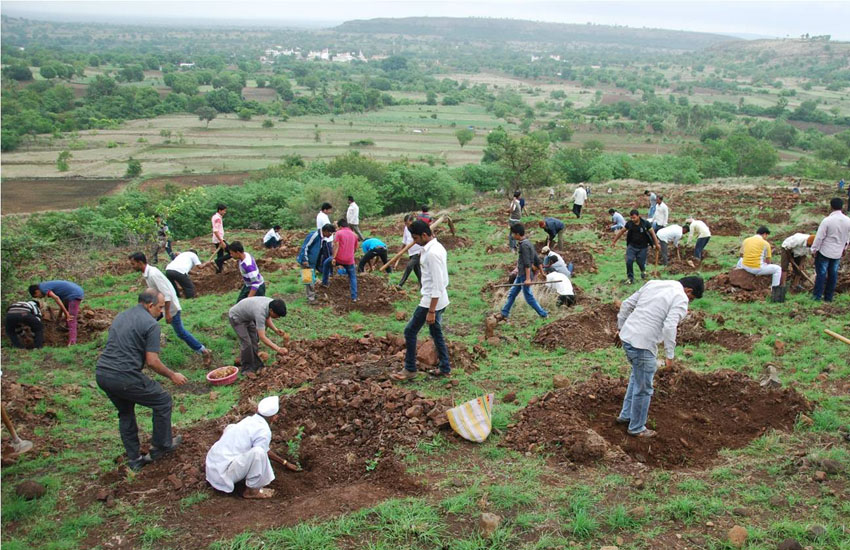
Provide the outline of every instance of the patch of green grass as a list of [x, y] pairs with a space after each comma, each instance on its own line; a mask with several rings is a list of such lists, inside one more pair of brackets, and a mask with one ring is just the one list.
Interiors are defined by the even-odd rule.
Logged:
[[494, 485], [487, 488], [488, 498], [493, 507], [499, 510], [508, 510], [529, 505], [535, 502], [538, 496], [537, 491], [529, 489], [517, 484], [511, 484], [509, 485]]
[[181, 499], [179, 504], [181, 511], [185, 511], [185, 510], [210, 498], [210, 493], [205, 491], [197, 491]]
[[620, 503], [609, 510], [605, 517], [605, 523], [611, 530], [629, 530], [638, 526], [639, 522], [634, 518], [630, 516], [625, 506]]
[[280, 548], [286, 550], [336, 550], [337, 546], [333, 534], [322, 525], [302, 524], [292, 527], [270, 530], [263, 533], [263, 538], [274, 548]]

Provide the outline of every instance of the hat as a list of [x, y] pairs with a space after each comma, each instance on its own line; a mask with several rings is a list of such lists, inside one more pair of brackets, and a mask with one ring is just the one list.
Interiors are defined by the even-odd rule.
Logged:
[[541, 253], [546, 254], [547, 254], [550, 252], [550, 248], [547, 246], [546, 246], [542, 248]]
[[259, 402], [257, 410], [259, 414], [265, 417], [269, 417], [273, 416], [279, 412], [279, 396], [271, 396], [263, 399]]

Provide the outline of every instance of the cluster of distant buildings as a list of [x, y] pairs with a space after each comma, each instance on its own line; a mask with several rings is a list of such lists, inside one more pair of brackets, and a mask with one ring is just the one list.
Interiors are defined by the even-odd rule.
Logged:
[[334, 62], [349, 63], [356, 60], [364, 62], [377, 61], [388, 58], [388, 55], [374, 55], [367, 58], [361, 51], [355, 52], [347, 52], [331, 53], [328, 48], [318, 51], [311, 51], [304, 52], [299, 48], [284, 48], [280, 46], [264, 50], [264, 55], [259, 58], [260, 62], [264, 64], [272, 64], [277, 57], [283, 55], [305, 60], [316, 60]]

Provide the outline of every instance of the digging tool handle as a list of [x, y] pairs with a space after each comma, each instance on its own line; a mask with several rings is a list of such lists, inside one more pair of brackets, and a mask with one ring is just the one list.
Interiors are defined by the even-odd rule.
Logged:
[[846, 344], [850, 345], [850, 339], [828, 329], [825, 329], [824, 332], [829, 335], [845, 343]]
[[[493, 289], [494, 288], [502, 288], [518, 286], [522, 286], [526, 284], [525, 282], [521, 283], [503, 284], [498, 285], [494, 285]], [[547, 284], [550, 282], [548, 281], [539, 281], [535, 282], [531, 282], [527, 284], [529, 285], [534, 285]]]
[[792, 260], [793, 261], [789, 262], [792, 267], [795, 271], [806, 279], [810, 284], [814, 285], [814, 283], [807, 273], [801, 270], [801, 268]]
[[394, 256], [385, 264], [378, 270], [383, 271], [392, 264], [396, 261], [416, 243], [410, 243], [406, 245]]

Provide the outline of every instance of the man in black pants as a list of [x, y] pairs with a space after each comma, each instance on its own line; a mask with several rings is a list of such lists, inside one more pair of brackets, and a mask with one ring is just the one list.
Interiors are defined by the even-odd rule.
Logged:
[[634, 284], [633, 264], [636, 260], [641, 273], [641, 279], [647, 279], [645, 270], [649, 245], [659, 248], [659, 243], [651, 224], [645, 219], [641, 218], [638, 210], [632, 209], [630, 213], [630, 219], [623, 228], [618, 231], [611, 245], [613, 247], [623, 234], [627, 234], [626, 265], [627, 277], [626, 284]]
[[[364, 241], [361, 248], [364, 253], [364, 255], [358, 264], [358, 272], [363, 272], [366, 265], [370, 263], [376, 257], [381, 259], [382, 265], [387, 264], [388, 260], [386, 243], [376, 238], [371, 238]], [[387, 265], [387, 273], [392, 273], [392, 267]]]
[[222, 203], [217, 204], [217, 212], [211, 217], [212, 231], [212, 242], [217, 252], [215, 262], [217, 273], [221, 273], [223, 265], [226, 260], [231, 259], [228, 248], [227, 243], [224, 238], [223, 217], [227, 212], [227, 206]]
[[[44, 335], [44, 328], [41, 311], [37, 301], [13, 302], [7, 310], [5, 321], [6, 332], [14, 347], [31, 349], [43, 347]], [[20, 333], [28, 327], [32, 335], [25, 335]]]
[[[157, 383], [141, 372], [145, 364], [159, 374], [170, 379], [175, 384], [182, 385], [187, 382], [186, 377], [167, 368], [159, 358], [160, 344], [160, 328], [157, 322], [165, 304], [164, 296], [155, 289], [147, 289], [139, 295], [138, 305], [119, 314], [110, 327], [106, 345], [96, 365], [96, 382], [118, 410], [119, 430], [127, 455], [128, 468], [136, 471], [178, 447], [182, 440], [182, 435], [172, 439], [171, 415], [173, 398]], [[150, 453], [141, 455], [135, 412], [136, 404], [151, 408], [153, 428]]]
[[415, 243], [409, 229], [413, 222], [418, 218], [413, 214], [407, 214], [404, 219], [404, 223], [403, 244], [406, 246], [411, 245], [408, 249], [409, 258], [401, 279], [397, 285], [398, 290], [402, 288], [411, 273], [415, 273], [417, 280], [421, 282], [420, 253], [422, 247]]

